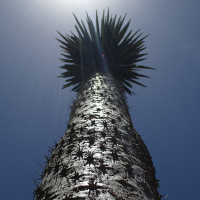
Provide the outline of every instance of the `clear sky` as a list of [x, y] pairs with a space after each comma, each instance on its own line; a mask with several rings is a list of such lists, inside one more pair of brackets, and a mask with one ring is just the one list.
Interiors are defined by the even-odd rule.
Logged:
[[70, 110], [71, 101], [74, 95], [69, 89], [61, 90], [64, 80], [56, 78], [63, 71], [59, 68], [62, 64], [58, 59], [61, 53], [58, 42], [54, 39], [58, 36], [57, 30], [64, 34], [71, 31], [75, 32], [73, 13], [80, 19], [86, 20], [86, 11], [94, 19], [96, 8], [101, 16], [103, 9], [110, 7], [110, 12], [114, 14], [123, 15], [127, 13], [127, 20], [132, 19], [130, 29], [136, 30], [141, 29], [144, 35], [151, 34], [146, 40], [148, 58], [142, 63], [157, 69], [157, 71], [147, 71], [143, 73], [152, 77], [149, 79], [142, 79], [141, 82], [147, 85], [147, 89], [136, 85], [133, 90], [137, 95], [128, 98], [132, 118], [134, 126], [144, 140], [151, 154], [157, 172], [156, 176], [160, 181], [160, 194], [169, 194], [167, 200], [194, 200], [199, 199], [200, 161], [200, 88], [200, 22], [200, 0], [194, 0], [101, 0], [34, 0], [30, 1], [24, 0], [0, 0], [0, 7], [0, 130], [0, 192], [2, 200], [25, 200], [32, 199], [32, 193], [35, 188], [32, 178], [38, 178], [35, 170], [43, 172], [37, 162], [43, 164], [44, 160], [43, 154], [48, 154], [48, 146], [52, 146], [65, 132]]

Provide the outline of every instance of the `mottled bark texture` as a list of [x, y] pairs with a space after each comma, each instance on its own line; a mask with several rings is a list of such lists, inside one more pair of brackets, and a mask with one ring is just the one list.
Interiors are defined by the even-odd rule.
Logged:
[[152, 162], [150, 154], [140, 136], [133, 127], [126, 102], [124, 97], [124, 93], [119, 83], [110, 76], [105, 76], [97, 74], [82, 87], [81, 91], [77, 94], [77, 98], [72, 108], [68, 128], [61, 140], [55, 147], [51, 154], [44, 171], [42, 175], [42, 181], [35, 191], [35, 199], [40, 200], [63, 199], [88, 199], [115, 200], [132, 199], [139, 200], [160, 199], [158, 192], [157, 193], [158, 182], [155, 177], [155, 169]]

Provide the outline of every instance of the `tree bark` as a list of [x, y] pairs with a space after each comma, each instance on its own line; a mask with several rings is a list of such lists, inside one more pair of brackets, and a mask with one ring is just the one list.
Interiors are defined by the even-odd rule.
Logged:
[[156, 199], [161, 199], [157, 190], [158, 182], [155, 177], [155, 169], [153, 165], [151, 157], [147, 148], [140, 136], [135, 130], [132, 124], [125, 98], [123, 90], [120, 84], [110, 76], [101, 75], [97, 73], [84, 85], [78, 94], [71, 111], [69, 124], [66, 133], [55, 146], [51, 153], [50, 158], [47, 158], [47, 163], [44, 171], [42, 175], [42, 180], [34, 192], [36, 200], [71, 199], [105, 199], [109, 200], [116, 199], [120, 200], [127, 199], [143, 200]]

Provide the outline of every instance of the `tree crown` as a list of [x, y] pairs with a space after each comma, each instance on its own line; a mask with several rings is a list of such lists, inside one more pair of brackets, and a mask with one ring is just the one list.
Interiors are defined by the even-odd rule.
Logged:
[[153, 68], [141, 65], [136, 65], [137, 62], [144, 60], [145, 53], [140, 53], [146, 48], [144, 45], [144, 39], [148, 36], [141, 37], [140, 29], [133, 33], [132, 30], [128, 31], [130, 24], [130, 20], [124, 25], [126, 14], [122, 19], [121, 15], [117, 20], [117, 15], [113, 16], [109, 14], [109, 8], [106, 16], [104, 10], [100, 25], [97, 11], [96, 14], [96, 27], [87, 13], [87, 20], [88, 30], [83, 21], [79, 21], [75, 15], [74, 15], [77, 25], [75, 25], [78, 35], [71, 32], [71, 35], [67, 35], [65, 36], [58, 32], [63, 40], [57, 39], [62, 45], [60, 46], [63, 52], [61, 55], [65, 57], [61, 59], [65, 64], [61, 68], [67, 70], [58, 77], [68, 78], [66, 80], [67, 84], [62, 87], [65, 88], [73, 85], [72, 91], [77, 91], [81, 88], [82, 84], [88, 80], [93, 74], [98, 73], [110, 74], [122, 84], [124, 89], [127, 93], [132, 94], [129, 88], [132, 88], [132, 83], [133, 83], [146, 87], [137, 80], [141, 77], [148, 77], [137, 72], [143, 69], [153, 69]]

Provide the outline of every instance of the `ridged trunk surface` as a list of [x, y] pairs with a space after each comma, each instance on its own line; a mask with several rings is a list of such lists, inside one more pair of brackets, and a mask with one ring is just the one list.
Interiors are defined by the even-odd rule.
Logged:
[[72, 199], [89, 199], [114, 200], [133, 199], [138, 200], [161, 199], [157, 191], [158, 183], [155, 177], [155, 169], [152, 162], [151, 157], [146, 146], [139, 135], [133, 127], [125, 100], [123, 91], [119, 83], [110, 76], [105, 76], [97, 74], [89, 80], [78, 94], [71, 111], [71, 114], [68, 128], [61, 140], [56, 145], [47, 161], [45, 169], [42, 175], [42, 181], [35, 191], [35, 200]]

